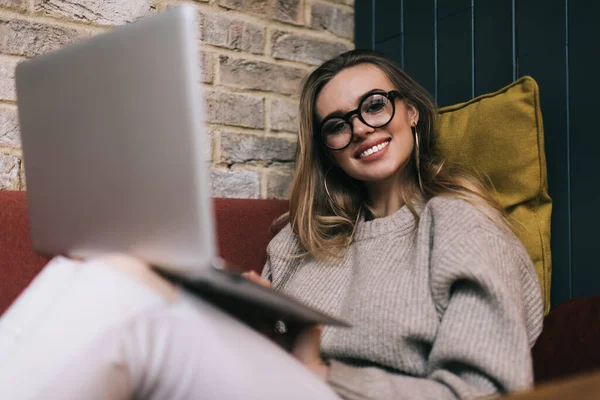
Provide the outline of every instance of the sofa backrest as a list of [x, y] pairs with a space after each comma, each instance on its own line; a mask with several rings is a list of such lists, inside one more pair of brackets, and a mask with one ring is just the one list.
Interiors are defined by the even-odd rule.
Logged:
[[[219, 253], [235, 270], [239, 271], [252, 269], [260, 272], [266, 260], [266, 247], [272, 236], [271, 227], [272, 221], [288, 210], [288, 202], [283, 200], [227, 199], [214, 199], [216, 219]], [[0, 191], [0, 316], [45, 265], [49, 258], [35, 254], [31, 244], [25, 192]]]
[[12, 192], [0, 191], [0, 315], [6, 309], [25, 287], [37, 274], [47, 262], [47, 258], [37, 255], [32, 249], [29, 231], [29, 223], [24, 192]]
[[215, 198], [214, 202], [219, 250], [219, 255], [231, 264], [232, 269], [240, 271], [252, 269], [260, 273], [266, 261], [266, 248], [273, 235], [271, 226], [275, 219], [288, 211], [289, 205], [287, 200], [230, 199]]

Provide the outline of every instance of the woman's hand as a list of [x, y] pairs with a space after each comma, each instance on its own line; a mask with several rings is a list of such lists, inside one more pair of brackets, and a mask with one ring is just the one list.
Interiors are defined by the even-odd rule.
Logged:
[[271, 288], [271, 282], [263, 278], [254, 271], [252, 270], [253, 271], [246, 272], [241, 274], [243, 277], [260, 285], [266, 288]]
[[325, 381], [327, 378], [329, 369], [328, 365], [324, 362], [320, 356], [320, 350], [322, 329], [322, 325], [316, 325], [305, 329], [298, 335], [292, 349], [292, 354], [322, 379]]
[[[299, 360], [324, 380], [326, 380], [328, 372], [328, 365], [320, 358], [320, 341], [322, 330], [322, 325], [313, 326], [300, 330], [290, 326], [286, 334], [279, 336], [274, 336], [272, 324], [268, 328], [268, 336], [285, 348], [291, 349], [291, 354]], [[250, 271], [242, 274], [242, 276], [266, 288], [271, 288], [271, 282], [263, 278], [253, 271]], [[288, 343], [291, 339], [294, 343]]]
[[[315, 325], [304, 329], [299, 332], [287, 332], [293, 336], [294, 343], [291, 346], [291, 354], [295, 357], [324, 380], [326, 380], [329, 368], [321, 358], [320, 352], [321, 348], [321, 333], [324, 328], [320, 325]], [[261, 277], [255, 271], [250, 271], [242, 274], [243, 277], [264, 287], [270, 288], [272, 283]]]

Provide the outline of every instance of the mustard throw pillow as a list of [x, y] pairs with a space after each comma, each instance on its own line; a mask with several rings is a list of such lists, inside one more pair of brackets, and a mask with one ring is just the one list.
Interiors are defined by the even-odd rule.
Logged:
[[489, 176], [497, 192], [497, 198], [515, 222], [515, 232], [526, 248], [534, 263], [541, 283], [546, 313], [550, 306], [551, 260], [550, 247], [550, 232], [551, 200], [548, 194], [542, 118], [539, 103], [539, 90], [536, 82], [530, 77], [524, 77], [497, 92], [480, 96], [468, 102], [441, 108], [438, 121], [439, 138], [438, 149], [443, 157], [449, 161], [476, 168]]

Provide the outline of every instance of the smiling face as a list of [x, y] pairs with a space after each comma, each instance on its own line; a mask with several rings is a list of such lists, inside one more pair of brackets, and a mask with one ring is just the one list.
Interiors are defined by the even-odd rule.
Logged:
[[[353, 178], [364, 182], [368, 185], [386, 182], [400, 182], [400, 177], [410, 158], [415, 143], [411, 130], [411, 124], [418, 122], [418, 112], [414, 106], [408, 105], [400, 98], [389, 100], [395, 103], [395, 114], [388, 124], [379, 128], [374, 128], [362, 122], [356, 114], [349, 118], [354, 133], [351, 143], [342, 150], [329, 150], [333, 160], [346, 174]], [[375, 90], [386, 93], [396, 89], [382, 70], [371, 64], [360, 64], [342, 70], [329, 81], [320, 92], [316, 100], [315, 106], [318, 125], [332, 116], [342, 116], [356, 109], [366, 94]], [[362, 109], [371, 106], [373, 111], [377, 111], [382, 106], [379, 102], [363, 105]], [[385, 100], [381, 96], [378, 101]]]

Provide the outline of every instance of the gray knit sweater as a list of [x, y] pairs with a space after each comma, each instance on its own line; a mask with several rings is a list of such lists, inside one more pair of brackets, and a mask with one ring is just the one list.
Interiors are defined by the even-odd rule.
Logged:
[[539, 282], [530, 258], [516, 237], [503, 231], [469, 203], [460, 200], [438, 197], [429, 201], [422, 209], [418, 226], [406, 205], [391, 216], [359, 222], [354, 240], [343, 259], [320, 262], [309, 256], [300, 259], [288, 257], [300, 251], [298, 239], [288, 224], [268, 245], [268, 261], [263, 275], [271, 277], [274, 289], [287, 293], [320, 310], [343, 318], [352, 324], [352, 328], [325, 327], [320, 355], [330, 361], [329, 384], [343, 399], [463, 399], [523, 389], [533, 383], [530, 349], [542, 330], [543, 306]]

